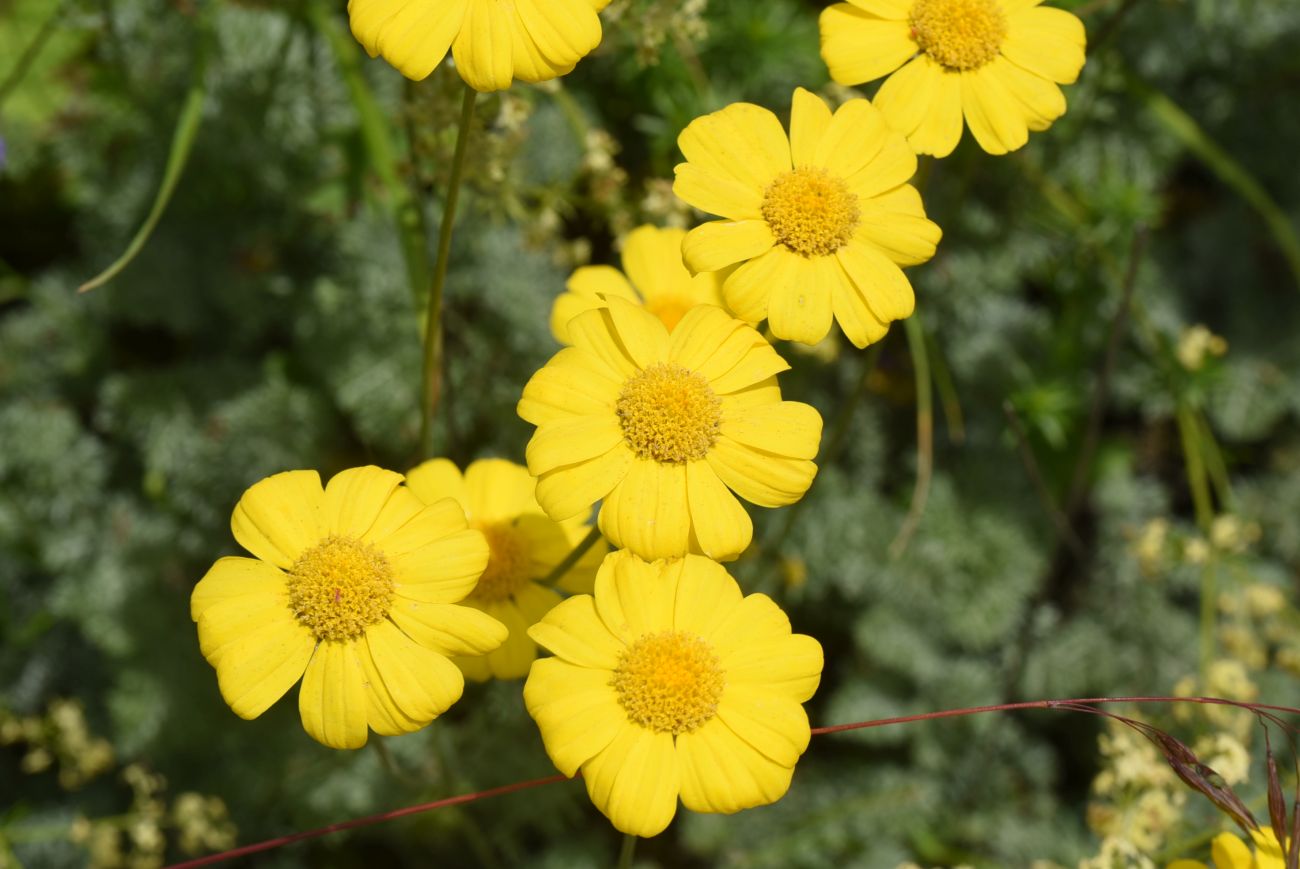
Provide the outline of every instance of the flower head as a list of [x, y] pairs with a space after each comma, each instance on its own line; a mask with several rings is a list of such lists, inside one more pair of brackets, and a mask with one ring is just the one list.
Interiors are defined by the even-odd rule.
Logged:
[[567, 292], [557, 297], [552, 308], [550, 322], [552, 333], [561, 344], [570, 344], [566, 325], [577, 313], [606, 304], [604, 298], [617, 297], [641, 304], [661, 320], [670, 332], [690, 309], [699, 304], [722, 305], [719, 276], [715, 273], [703, 273], [692, 276], [683, 263], [681, 251], [686, 230], [645, 225], [635, 229], [625, 237], [622, 252], [623, 272], [608, 266], [584, 266], [575, 271], [566, 284]]
[[1283, 848], [1271, 827], [1265, 827], [1251, 833], [1255, 846], [1254, 851], [1239, 837], [1231, 833], [1221, 833], [1212, 840], [1211, 847], [1212, 867], [1198, 861], [1182, 859], [1170, 863], [1166, 869], [1284, 869], [1286, 861]]
[[916, 157], [902, 136], [889, 128], [880, 112], [866, 99], [852, 99], [834, 112], [814, 94], [800, 88], [794, 92], [789, 138], [774, 113], [753, 104], [738, 103], [692, 121], [677, 139], [686, 161], [675, 168], [674, 192], [691, 205], [724, 218], [693, 229], [682, 243], [686, 264], [696, 272], [709, 272], [742, 263], [724, 279], [723, 294], [728, 308], [752, 324], [766, 318], [774, 336], [814, 345], [829, 333], [833, 318], [856, 346], [862, 347], [883, 337], [890, 322], [911, 315], [915, 301], [912, 287], [898, 266], [919, 264], [931, 258], [942, 231], [926, 218], [919, 194], [908, 182], [916, 170]]
[[201, 651], [217, 671], [220, 694], [241, 718], [256, 718], [302, 678], [298, 705], [305, 730], [315, 739], [333, 748], [356, 748], [366, 744], [368, 728], [386, 736], [419, 730], [447, 709], [463, 692], [463, 677], [448, 657], [484, 654], [503, 643], [507, 628], [483, 612], [455, 604], [471, 592], [488, 561], [488, 547], [481, 532], [467, 529], [464, 512], [448, 498], [426, 506], [402, 485], [402, 475], [373, 466], [339, 472], [324, 489], [315, 470], [284, 472], [262, 480], [247, 490], [234, 510], [231, 527], [236, 540], [256, 557], [220, 558], [194, 588], [190, 611], [198, 626]]
[[648, 559], [674, 557], [695, 551], [723, 561], [737, 557], [752, 540], [752, 521], [731, 492], [762, 506], [775, 507], [795, 502], [813, 481], [822, 420], [812, 406], [782, 400], [775, 374], [789, 367], [754, 329], [712, 305], [692, 308], [670, 335], [660, 319], [623, 298], [610, 297], [605, 308], [587, 310], [571, 320], [567, 327], [573, 346], [562, 350], [529, 380], [518, 407], [519, 416], [538, 427], [526, 450], [528, 469], [537, 478], [537, 500], [551, 517], [560, 521], [582, 514], [603, 498], [598, 524], [609, 541]]
[[1042, 0], [852, 0], [825, 8], [820, 17], [821, 53], [835, 82], [852, 86], [887, 76], [874, 101], [896, 129], [905, 134], [916, 152], [943, 157], [952, 152], [961, 137], [964, 119], [980, 146], [991, 154], [1003, 154], [1025, 145], [1029, 131], [1044, 131], [1067, 110], [1059, 84], [1073, 84], [1085, 62], [1086, 33], [1080, 20], [1067, 11], [1038, 5]]
[[[468, 677], [475, 680], [522, 678], [537, 655], [536, 646], [527, 635], [527, 629], [563, 599], [557, 591], [540, 583], [579, 545], [589, 528], [585, 516], [576, 516], [559, 523], [546, 516], [534, 497], [536, 482], [524, 467], [502, 459], [484, 459], [473, 462], [462, 473], [451, 461], [441, 458], [425, 462], [406, 474], [406, 485], [426, 504], [450, 497], [464, 509], [470, 527], [483, 533], [489, 547], [488, 564], [472, 593], [462, 603], [493, 616], [507, 627], [510, 635], [500, 647], [482, 656], [458, 657], [453, 660]], [[608, 548], [599, 541], [555, 585], [569, 593], [591, 591], [597, 567]]]
[[495, 0], [349, 0], [348, 9], [352, 33], [372, 57], [381, 55], [409, 79], [423, 80], [440, 64], [450, 49], [462, 79], [476, 90], [484, 92], [506, 89], [515, 78], [528, 82], [542, 82], [569, 73], [579, 60], [599, 45], [602, 34], [598, 13], [609, 0], [514, 0], [508, 4]]
[[817, 689], [823, 664], [822, 648], [814, 638], [793, 633], [787, 616], [764, 594], [744, 595], [722, 566], [698, 556], [649, 564], [624, 551], [608, 555], [597, 576], [594, 596], [581, 595], [561, 603], [529, 631], [532, 637], [556, 656], [535, 662], [524, 688], [525, 703], [541, 732], [545, 748], [558, 769], [570, 777], [580, 770], [592, 800], [620, 831], [646, 837], [662, 832], [674, 816], [678, 799], [692, 811], [729, 813], [779, 800], [789, 787], [795, 764], [809, 743], [810, 727], [802, 706]]

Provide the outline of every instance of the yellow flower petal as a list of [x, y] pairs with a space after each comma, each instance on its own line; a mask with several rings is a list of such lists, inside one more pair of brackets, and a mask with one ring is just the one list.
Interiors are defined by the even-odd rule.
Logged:
[[714, 221], [697, 226], [688, 233], [683, 243], [682, 253], [686, 264], [694, 272], [716, 271], [738, 262], [759, 256], [777, 244], [767, 223], [760, 219]]
[[1069, 84], [1075, 82], [1085, 62], [1086, 34], [1081, 20], [1065, 10], [1049, 7], [1034, 7], [1009, 15], [1007, 33], [1001, 48], [1002, 53], [1007, 59], [1029, 71], [1059, 84]]
[[767, 344], [759, 334], [716, 306], [697, 306], [686, 314], [673, 332], [667, 358], [710, 380], [727, 372], [757, 343]]
[[768, 381], [776, 374], [789, 369], [789, 364], [777, 354], [770, 344], [763, 342], [752, 345], [738, 362], [724, 373], [713, 378], [710, 385], [726, 404], [728, 395]]
[[694, 163], [679, 163], [674, 168], [673, 192], [678, 198], [701, 211], [737, 221], [761, 218], [762, 188], [744, 183], [731, 176], [712, 172]]
[[777, 507], [791, 504], [803, 496], [816, 473], [816, 466], [810, 461], [791, 459], [759, 453], [725, 437], [720, 437], [706, 460], [727, 486], [747, 501], [765, 507]]
[[554, 67], [569, 69], [600, 43], [602, 34], [600, 20], [586, 0], [515, 0], [515, 4], [530, 37], [546, 60]]
[[549, 612], [544, 620], [532, 625], [527, 634], [537, 643], [558, 657], [580, 667], [613, 670], [625, 646], [606, 626], [597, 614], [592, 596], [582, 595], [565, 600]]
[[797, 87], [794, 92], [792, 103], [790, 127], [790, 144], [793, 167], [798, 168], [819, 165], [816, 160], [818, 148], [831, 122], [832, 112], [823, 100], [811, 92], [801, 87]]
[[907, 21], [883, 19], [845, 3], [839, 3], [824, 9], [819, 18], [821, 55], [833, 79], [839, 84], [854, 85], [872, 81], [898, 69], [916, 53], [917, 45], [911, 38]]
[[603, 455], [589, 461], [548, 471], [539, 477], [536, 495], [540, 504], [552, 519], [563, 521], [589, 510], [598, 501], [605, 497], [625, 479], [635, 457], [625, 444], [620, 443]]
[[436, 458], [424, 462], [406, 474], [406, 487], [424, 504], [431, 504], [446, 498], [452, 499], [463, 507], [468, 500], [462, 473], [453, 461], [445, 458]]
[[475, 530], [466, 530], [448, 536], [412, 551], [391, 559], [395, 574], [395, 594], [413, 600], [428, 603], [455, 603], [465, 598], [473, 589], [487, 564], [489, 553], [488, 546], [482, 534]]
[[692, 277], [682, 262], [682, 242], [686, 234], [685, 230], [677, 228], [661, 228], [643, 224], [630, 231], [623, 240], [621, 259], [624, 271], [648, 304], [653, 298], [665, 295], [679, 295], [686, 292]]
[[891, 20], [906, 20], [910, 13], [914, 0], [849, 0], [851, 5], [876, 17]]
[[362, 538], [369, 531], [391, 494], [403, 481], [402, 474], [372, 466], [346, 469], [335, 475], [326, 486], [319, 518], [326, 534]]
[[402, 712], [410, 719], [429, 722], [445, 711], [462, 695], [464, 683], [462, 674], [448, 658], [417, 643], [387, 620], [368, 627], [365, 633], [365, 642], [385, 689]]
[[[851, 99], [838, 108], [817, 147], [815, 158], [816, 165], [823, 167], [834, 176], [848, 180], [865, 170], [877, 175], [883, 167], [879, 161], [879, 155], [889, 139], [899, 137], [898, 133], [892, 130], [880, 110], [865, 99]], [[911, 177], [915, 170], [915, 154], [910, 154], [910, 171], [903, 179], [887, 184], [891, 187]]]
[[585, 351], [589, 360], [604, 365], [604, 375], [621, 383], [638, 372], [638, 366], [620, 339], [618, 329], [607, 307], [585, 311], [569, 321], [568, 331], [575, 348]]
[[790, 458], [811, 460], [815, 458], [819, 447], [822, 429], [822, 418], [815, 408], [801, 402], [784, 401], [730, 414], [725, 418], [722, 432], [726, 437], [750, 447]]
[[900, 269], [883, 254], [869, 246], [859, 243], [850, 243], [836, 252], [836, 256], [850, 278], [863, 294], [875, 317], [885, 323], [910, 316], [915, 306], [915, 298], [911, 285]]
[[643, 307], [619, 298], [610, 298], [608, 302], [608, 313], [613, 324], [616, 336], [627, 354], [640, 369], [665, 359], [669, 342], [668, 332], [662, 321]]
[[734, 180], [761, 191], [778, 175], [791, 170], [789, 144], [785, 132], [776, 116], [767, 109], [748, 103], [734, 103], [722, 109], [695, 119], [679, 135], [677, 144], [688, 162], [696, 164], [709, 173]]
[[573, 347], [562, 350], [532, 376], [526, 385], [516, 411], [526, 421], [536, 425], [577, 415], [612, 412], [625, 378], [617, 379], [610, 369], [589, 352]]
[[885, 194], [863, 202], [860, 220], [855, 239], [877, 248], [897, 265], [914, 265], [922, 263], [931, 258], [942, 235], [941, 229], [924, 216], [919, 195], [911, 185], [903, 185]]
[[365, 535], [365, 539], [379, 545], [396, 534], [409, 523], [417, 519], [427, 504], [406, 487], [400, 487], [392, 493]]
[[470, 0], [462, 26], [453, 43], [452, 50], [458, 71], [466, 83], [479, 92], [487, 92], [509, 88], [513, 74], [512, 28], [505, 6], [492, 0]]
[[1059, 86], [1043, 77], [1030, 72], [1002, 57], [998, 57], [990, 65], [995, 75], [1019, 104], [1030, 131], [1044, 131], [1057, 119], [1066, 113], [1067, 106], [1065, 98]]
[[916, 162], [915, 150], [906, 139], [891, 129], [884, 135], [880, 150], [871, 162], [845, 180], [851, 190], [863, 200], [869, 200], [894, 189], [908, 181], [915, 174]]
[[195, 622], [210, 606], [235, 598], [268, 591], [283, 592], [285, 588], [285, 575], [278, 569], [260, 560], [238, 557], [224, 557], [217, 560], [191, 592], [191, 617]]
[[685, 465], [658, 464], [648, 459], [634, 458], [628, 467], [626, 475], [610, 492], [602, 505], [598, 519], [602, 533], [617, 547], [629, 549], [646, 560], [673, 557], [687, 553], [690, 525], [686, 497]]
[[731, 627], [722, 625], [713, 634], [715, 642], [731, 643], [732, 647], [723, 657], [730, 685], [745, 685], [780, 694], [793, 702], [804, 702], [814, 694], [819, 684], [824, 663], [822, 647], [814, 638], [799, 634], [789, 634], [787, 626], [780, 636], [760, 642], [754, 638], [736, 636]]
[[574, 776], [583, 764], [610, 745], [617, 734], [628, 726], [628, 721], [609, 682], [612, 674], [607, 670], [589, 669], [575, 666], [556, 659], [540, 659], [533, 663], [523, 690], [524, 700], [529, 713], [537, 723], [548, 755], [557, 768], [566, 775]]
[[511, 53], [514, 77], [520, 81], [537, 82], [548, 80], [560, 76], [572, 70], [572, 64], [556, 66], [548, 61], [536, 42], [530, 34], [522, 16], [520, 4], [516, 3], [508, 11], [511, 36]]
[[797, 286], [797, 282], [806, 272], [804, 268], [805, 260], [782, 245], [777, 245], [743, 264], [727, 277], [723, 286], [723, 294], [727, 305], [739, 318], [754, 323], [766, 318], [769, 313], [770, 298], [780, 287]]
[[512, 599], [523, 617], [526, 627], [530, 627], [537, 623], [565, 598], [553, 589], [543, 586], [536, 582], [530, 582], [516, 592]]
[[780, 390], [775, 375], [751, 386], [721, 396], [724, 420], [729, 413], [741, 412], [754, 408], [776, 403], [782, 400]]
[[[269, 597], [259, 593], [238, 598], [239, 604], [225, 603], [211, 605], [199, 619], [200, 644], [206, 657], [217, 670], [218, 684], [222, 697], [237, 715], [245, 719], [256, 718], [283, 696], [303, 674], [316, 644], [315, 636], [292, 616], [284, 596]], [[261, 617], [249, 618], [249, 604], [262, 609]]]
[[691, 528], [695, 543], [690, 547], [717, 561], [729, 561], [739, 557], [752, 541], [753, 527], [749, 515], [705, 461], [695, 461], [686, 466], [687, 496], [691, 519]]
[[597, 577], [595, 600], [597, 612], [607, 629], [623, 642], [630, 644], [643, 635], [662, 631], [671, 627], [679, 573], [665, 570], [627, 550], [611, 553], [602, 565]]
[[448, 657], [454, 656], [483, 655], [500, 646], [506, 639], [508, 629], [498, 621], [470, 605], [427, 603], [396, 596], [392, 603], [389, 616], [398, 627], [418, 643]]
[[721, 720], [715, 719], [696, 731], [680, 735], [676, 742], [681, 778], [681, 800], [688, 809], [699, 812], [733, 813], [742, 809], [774, 803], [787, 793], [793, 774], [793, 765], [785, 766], [776, 763], [730, 731]]
[[838, 262], [827, 258], [822, 261], [823, 279], [832, 284], [832, 304], [836, 320], [845, 334], [856, 347], [862, 348], [883, 338], [888, 330], [888, 324], [880, 321], [871, 311], [862, 294]]
[[962, 98], [963, 112], [968, 126], [982, 149], [991, 154], [1004, 154], [1022, 147], [1028, 141], [1028, 127], [1024, 112], [998, 76], [992, 64], [962, 74]]
[[940, 157], [947, 157], [957, 145], [962, 132], [961, 105], [961, 73], [946, 70], [926, 54], [921, 54], [883, 82], [873, 102], [885, 115], [893, 128], [907, 137], [914, 150]]
[[1225, 832], [1218, 835], [1212, 840], [1211, 853], [1216, 869], [1255, 869], [1255, 861], [1248, 846], [1244, 843], [1234, 834]]
[[368, 699], [364, 685], [364, 670], [358, 655], [366, 651], [356, 643], [323, 642], [318, 644], [304, 675], [299, 695], [299, 710], [304, 728], [310, 736], [328, 747], [339, 749], [353, 749], [363, 747], [367, 740]]
[[510, 521], [524, 513], [539, 512], [540, 508], [535, 499], [535, 481], [525, 467], [503, 459], [490, 458], [474, 461], [465, 469], [466, 509], [467, 519], [474, 522], [497, 522]]
[[810, 729], [807, 716], [801, 704], [777, 693], [729, 681], [718, 707], [717, 717], [740, 738], [780, 765], [792, 767], [807, 747], [810, 739]]
[[526, 446], [526, 459], [530, 473], [539, 476], [556, 469], [588, 461], [604, 455], [624, 440], [623, 430], [616, 415], [607, 412], [601, 415], [577, 416], [539, 426]]
[[827, 282], [821, 281], [813, 259], [795, 255], [786, 274], [793, 278], [771, 288], [768, 306], [768, 323], [773, 335], [778, 338], [813, 345], [826, 336], [832, 324], [831, 287]]
[[723, 623], [742, 599], [741, 589], [723, 566], [705, 557], [689, 555], [673, 565], [665, 566], [664, 571], [676, 570], [677, 592], [675, 597], [672, 626], [674, 630], [684, 631], [703, 637], [710, 637], [718, 625]]
[[[377, 546], [391, 559], [417, 550], [431, 543], [463, 530], [467, 527], [464, 511], [459, 502], [447, 496], [428, 504], [421, 504], [419, 510], [400, 526], [389, 530], [378, 523], [365, 538]], [[398, 490], [394, 497], [400, 498], [411, 493]], [[377, 531], [388, 532], [381, 535]]]
[[592, 801], [620, 832], [646, 837], [657, 835], [665, 829], [675, 814], [680, 785], [680, 779], [673, 737], [666, 733], [655, 733], [629, 723], [623, 727], [608, 746], [582, 766], [583, 778]]
[[393, 697], [388, 691], [368, 649], [359, 648], [356, 657], [361, 666], [363, 674], [363, 684], [366, 701], [366, 720], [370, 729], [381, 735], [388, 736], [400, 735], [417, 731], [427, 725], [428, 721], [414, 719], [406, 715], [397, 705]]
[[301, 553], [317, 543], [324, 535], [319, 514], [324, 495], [318, 472], [306, 470], [279, 473], [255, 483], [242, 496], [233, 513], [231, 526], [234, 537], [244, 548], [259, 558], [281, 568], [289, 568]]
[[372, 57], [380, 55], [407, 77], [414, 80], [423, 80], [442, 62], [464, 20], [467, 0], [451, 0], [445, 3], [434, 0], [349, 0], [348, 9], [351, 29], [354, 35]]
[[519, 679], [527, 674], [532, 663], [537, 657], [537, 647], [528, 635], [529, 624], [516, 604], [509, 600], [479, 603], [484, 610], [508, 629], [508, 637], [499, 647], [486, 655], [485, 659], [490, 677], [497, 679]]
[[569, 320], [583, 311], [605, 305], [602, 296], [622, 297], [634, 302], [641, 302], [640, 297], [621, 272], [608, 265], [582, 266], [573, 272], [566, 284], [567, 292], [557, 297], [552, 308], [550, 318], [550, 328], [557, 341], [562, 344], [571, 344], [567, 328]]

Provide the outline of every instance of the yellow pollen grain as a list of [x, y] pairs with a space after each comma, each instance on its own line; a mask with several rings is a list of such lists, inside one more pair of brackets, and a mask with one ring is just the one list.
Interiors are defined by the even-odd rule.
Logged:
[[715, 444], [721, 424], [721, 402], [703, 376], [675, 363], [655, 363], [625, 382], [615, 408], [627, 443], [638, 456], [669, 464], [679, 464], [704, 458]]
[[994, 60], [999, 54], [1007, 32], [1006, 16], [999, 0], [915, 0], [909, 15], [911, 33], [921, 50], [941, 65], [951, 70], [964, 71], [975, 70]]
[[348, 641], [359, 637], [367, 627], [381, 621], [387, 616], [394, 594], [394, 574], [388, 559], [374, 546], [349, 537], [331, 535], [302, 554], [288, 571], [287, 582], [291, 609], [298, 620], [322, 641]]
[[513, 522], [479, 524], [475, 526], [485, 535], [489, 548], [489, 558], [487, 566], [472, 594], [471, 598], [484, 602], [499, 602], [507, 599], [521, 590], [534, 578], [531, 551], [526, 537]]
[[822, 168], [802, 167], [779, 176], [766, 187], [761, 208], [762, 215], [777, 240], [791, 250], [805, 257], [828, 256], [849, 242], [859, 222], [860, 214], [857, 195], [850, 191], [845, 181]]
[[623, 652], [610, 682], [630, 721], [655, 732], [677, 735], [695, 731], [715, 716], [725, 686], [725, 678], [719, 660], [709, 644], [699, 637], [684, 631], [667, 631], [643, 636]]

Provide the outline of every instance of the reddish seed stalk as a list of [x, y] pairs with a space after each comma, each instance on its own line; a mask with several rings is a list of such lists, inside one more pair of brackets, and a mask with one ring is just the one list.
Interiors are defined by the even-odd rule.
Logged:
[[[1081, 707], [1105, 704], [1126, 703], [1188, 703], [1232, 706], [1256, 712], [1277, 712], [1300, 715], [1300, 709], [1283, 706], [1241, 702], [1209, 697], [1125, 696], [1031, 701], [960, 708], [814, 728], [811, 735], [823, 735], [892, 725], [986, 713], [1034, 709], [1052, 709], [1070, 711], [1089, 711]], [[458, 805], [578, 778], [580, 774], [572, 779], [562, 774], [519, 782], [473, 793], [460, 795], [337, 823], [311, 830], [296, 833], [170, 865], [167, 869], [191, 869], [277, 848], [291, 843], [451, 806]]]

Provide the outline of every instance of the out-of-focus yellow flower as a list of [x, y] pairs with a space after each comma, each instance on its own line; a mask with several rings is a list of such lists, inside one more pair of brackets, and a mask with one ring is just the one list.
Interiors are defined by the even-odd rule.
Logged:
[[1180, 859], [1168, 864], [1167, 869], [1286, 869], [1283, 849], [1270, 826], [1251, 833], [1254, 844], [1254, 851], [1239, 836], [1226, 832], [1215, 837], [1211, 845], [1212, 866], [1196, 860]]
[[610, 266], [585, 266], [576, 270], [566, 283], [567, 291], [555, 299], [550, 316], [552, 334], [562, 344], [570, 344], [567, 327], [570, 320], [582, 311], [605, 306], [607, 298], [619, 297], [641, 305], [661, 320], [670, 333], [689, 309], [699, 304], [722, 306], [719, 274], [703, 273], [692, 276], [682, 261], [682, 242], [686, 235], [684, 230], [671, 228], [663, 229], [647, 225], [638, 227], [625, 237], [622, 252], [622, 272]]
[[348, 9], [352, 33], [372, 57], [381, 56], [410, 79], [423, 80], [440, 64], [450, 49], [462, 79], [471, 87], [482, 92], [506, 89], [515, 78], [528, 82], [546, 81], [570, 72], [579, 60], [599, 45], [602, 35], [598, 13], [609, 0], [514, 0], [508, 4], [495, 0], [349, 0]]
[[[441, 458], [425, 462], [405, 475], [408, 488], [425, 503], [434, 503], [443, 498], [451, 498], [463, 507], [470, 527], [483, 533], [490, 548], [487, 566], [472, 593], [461, 604], [479, 609], [506, 625], [510, 635], [500, 647], [481, 656], [459, 657], [452, 659], [468, 677], [475, 680], [523, 678], [537, 654], [536, 645], [527, 637], [527, 629], [563, 599], [555, 590], [538, 583], [555, 569], [585, 537], [589, 525], [582, 514], [559, 523], [547, 517], [535, 499], [535, 481], [524, 467], [502, 459], [484, 459], [471, 463], [462, 474], [451, 461]], [[572, 593], [591, 591], [596, 570], [608, 547], [598, 540], [557, 583], [557, 587]]]
[[1226, 354], [1228, 347], [1226, 340], [1210, 331], [1206, 326], [1198, 324], [1182, 331], [1176, 350], [1176, 355], [1181, 365], [1188, 371], [1196, 371], [1202, 369], [1209, 357], [1220, 357]]
[[609, 555], [597, 575], [594, 597], [581, 595], [562, 602], [529, 631], [532, 637], [556, 656], [535, 661], [524, 689], [524, 700], [541, 733], [546, 751], [559, 770], [571, 777], [581, 770], [590, 798], [620, 831], [641, 836], [655, 836], [671, 822], [679, 800], [692, 811], [730, 813], [779, 800], [788, 790], [796, 762], [809, 744], [810, 728], [803, 706], [818, 686], [823, 663], [822, 649], [813, 637], [792, 633], [787, 616], [764, 594], [743, 595], [738, 585], [718, 563], [696, 556], [649, 564], [624, 551]]
[[821, 52], [835, 82], [852, 86], [888, 76], [874, 99], [893, 127], [903, 133], [917, 152], [943, 157], [953, 152], [962, 134], [964, 122], [984, 150], [995, 155], [1015, 150], [1027, 143], [1029, 131], [1043, 131], [1066, 111], [1066, 100], [1058, 85], [1074, 83], [1085, 61], [1086, 34], [1081, 20], [1065, 10], [1039, 6], [1040, 0], [853, 0], [828, 7], [820, 16]]
[[675, 168], [674, 192], [694, 207], [724, 218], [692, 229], [682, 245], [686, 263], [695, 272], [715, 271], [740, 263], [722, 284], [725, 303], [740, 318], [754, 324], [766, 318], [775, 337], [814, 345], [826, 336], [835, 320], [854, 344], [860, 348], [883, 337], [890, 322], [910, 316], [915, 304], [913, 288], [900, 268], [931, 259], [942, 230], [926, 218], [920, 195], [908, 182], [916, 170], [915, 154], [868, 100], [854, 98], [833, 112], [820, 98], [801, 88], [794, 91], [789, 137], [773, 112], [753, 104], [737, 103], [692, 121], [677, 139], [686, 161]]
[[323, 489], [316, 471], [285, 471], [254, 484], [241, 498], [231, 519], [234, 538], [256, 558], [220, 558], [192, 591], [191, 608], [203, 655], [216, 670], [222, 696], [240, 718], [257, 718], [302, 678], [298, 705], [305, 730], [315, 739], [332, 748], [358, 748], [366, 743], [368, 728], [385, 736], [411, 732], [428, 724], [462, 696], [463, 676], [448, 658], [487, 653], [506, 640], [506, 627], [480, 610], [456, 605], [472, 591], [487, 563], [489, 551], [482, 533], [467, 528], [464, 511], [448, 498], [427, 506], [404, 486], [402, 475], [372, 466], [342, 471]]

